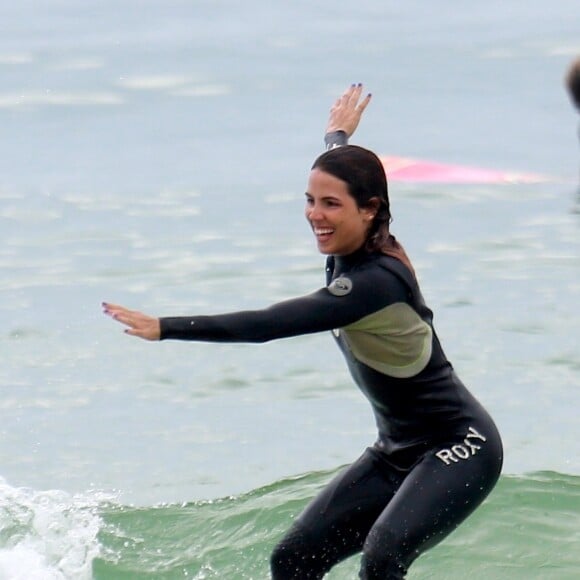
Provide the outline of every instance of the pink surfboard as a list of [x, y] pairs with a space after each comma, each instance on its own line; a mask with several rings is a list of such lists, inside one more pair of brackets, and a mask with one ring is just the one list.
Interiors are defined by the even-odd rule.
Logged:
[[545, 177], [529, 173], [518, 173], [455, 165], [451, 165], [434, 162], [394, 156], [381, 156], [381, 160], [384, 166], [389, 180], [413, 182], [491, 184], [512, 183], [537, 183], [546, 181]]

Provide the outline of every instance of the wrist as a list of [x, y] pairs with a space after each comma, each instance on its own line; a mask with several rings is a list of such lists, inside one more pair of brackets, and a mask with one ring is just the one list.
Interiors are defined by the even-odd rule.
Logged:
[[348, 144], [348, 134], [343, 130], [335, 130], [333, 131], [327, 131], [324, 138], [325, 143], [327, 150], [346, 145]]

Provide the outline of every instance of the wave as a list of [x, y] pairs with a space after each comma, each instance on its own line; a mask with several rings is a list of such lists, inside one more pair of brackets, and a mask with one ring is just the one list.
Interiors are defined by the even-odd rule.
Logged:
[[[14, 488], [0, 480], [0, 580], [58, 580], [197, 579], [261, 580], [269, 578], [268, 563], [270, 551], [301, 509], [334, 474], [335, 470], [305, 474], [277, 482], [242, 495], [196, 502], [142, 507], [122, 505], [101, 494], [70, 495], [60, 491], [44, 492]], [[540, 472], [518, 476], [503, 476], [492, 494], [474, 515], [442, 543], [420, 558], [411, 569], [409, 578], [459, 580], [473, 574], [496, 580], [531, 579], [576, 579], [580, 563], [577, 547], [580, 543], [580, 477], [550, 472]], [[350, 580], [357, 576], [358, 558], [354, 557], [340, 565], [327, 576], [331, 580]]]
[[81, 495], [71, 495], [62, 491], [37, 491], [25, 488], [14, 488], [0, 477], [0, 580], [91, 580], [93, 562], [100, 552], [98, 534], [103, 525], [98, 508], [106, 497], [102, 494], [92, 493]]

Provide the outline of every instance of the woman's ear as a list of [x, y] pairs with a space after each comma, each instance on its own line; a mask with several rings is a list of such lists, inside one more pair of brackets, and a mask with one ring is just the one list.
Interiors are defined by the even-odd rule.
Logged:
[[370, 221], [374, 219], [378, 212], [380, 207], [380, 199], [377, 197], [372, 197], [368, 202], [364, 209], [365, 213], [365, 219]]

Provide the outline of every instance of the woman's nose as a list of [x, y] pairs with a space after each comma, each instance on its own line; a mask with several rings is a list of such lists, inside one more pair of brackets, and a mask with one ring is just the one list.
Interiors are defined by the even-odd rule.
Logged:
[[309, 206], [308, 206], [306, 210], [306, 215], [309, 220], [313, 221], [321, 218], [321, 212], [319, 206], [318, 206], [314, 204]]

